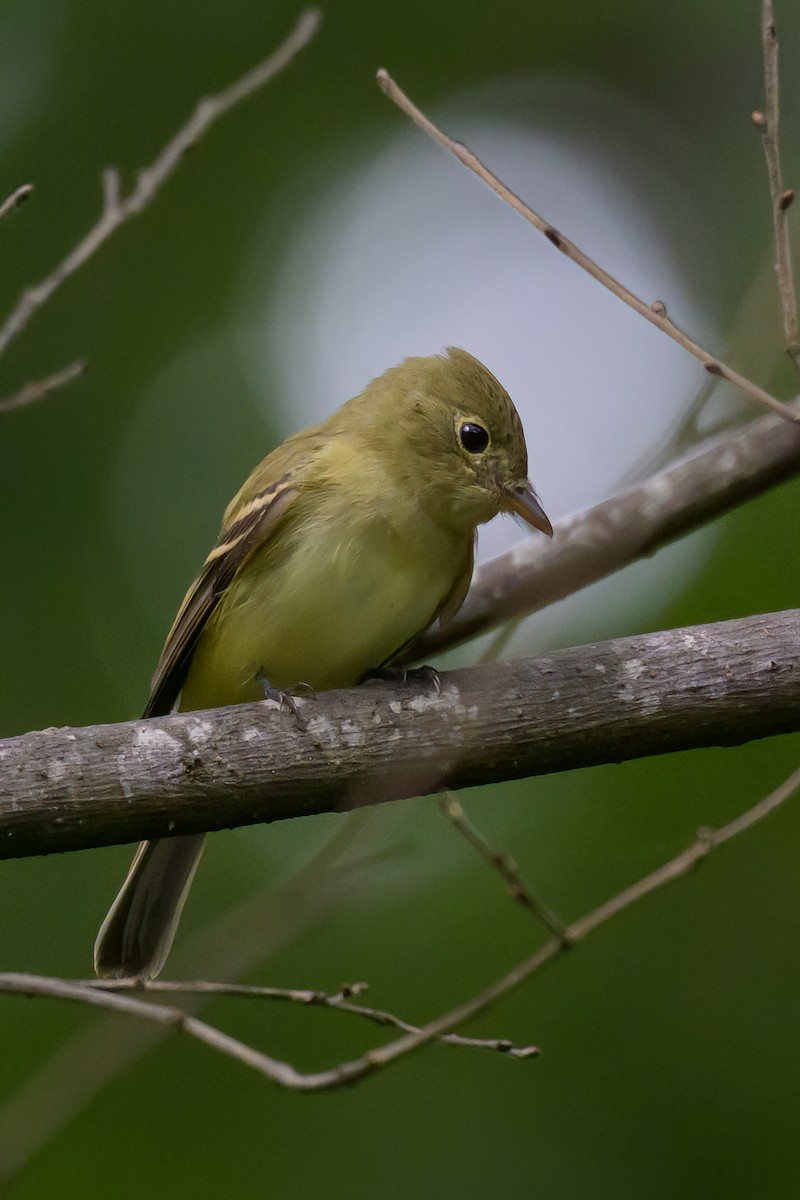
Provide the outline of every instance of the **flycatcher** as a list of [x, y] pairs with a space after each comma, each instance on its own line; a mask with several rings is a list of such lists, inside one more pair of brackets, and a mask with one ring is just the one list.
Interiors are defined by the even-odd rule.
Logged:
[[[525, 437], [518, 414], [507, 392], [485, 366], [462, 349], [450, 348], [444, 356], [412, 357], [383, 374], [321, 424], [291, 436], [258, 465], [225, 511], [221, 535], [187, 594], [168, 635], [153, 681], [144, 717], [243, 703], [288, 690], [301, 681], [316, 691], [358, 684], [368, 672], [387, 666], [435, 621], [446, 622], [460, 609], [472, 577], [476, 527], [502, 512], [515, 513], [549, 537], [553, 530], [529, 481]], [[95, 970], [102, 977], [156, 977], [166, 960], [203, 844], [202, 834], [143, 842], [95, 943]]]

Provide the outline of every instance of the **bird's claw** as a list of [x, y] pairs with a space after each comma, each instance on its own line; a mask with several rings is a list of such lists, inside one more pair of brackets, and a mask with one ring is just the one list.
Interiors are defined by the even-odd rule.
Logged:
[[277, 705], [279, 709], [285, 709], [293, 714], [297, 729], [302, 732], [306, 730], [307, 724], [301, 713], [295, 698], [295, 694], [300, 692], [309, 699], [316, 699], [316, 694], [313, 688], [308, 684], [301, 682], [286, 690], [279, 689], [272, 686], [264, 671], [260, 670], [257, 674], [256, 678], [261, 687], [264, 700], [271, 701]]
[[362, 682], [376, 681], [383, 682], [397, 682], [402, 683], [415, 682], [432, 684], [437, 695], [441, 694], [442, 686], [440, 677], [436, 669], [428, 664], [413, 668], [387, 666], [371, 670], [364, 675]]

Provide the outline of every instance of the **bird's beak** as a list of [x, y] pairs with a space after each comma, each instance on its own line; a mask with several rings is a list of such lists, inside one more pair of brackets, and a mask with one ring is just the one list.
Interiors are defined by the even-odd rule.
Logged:
[[535, 492], [529, 482], [522, 485], [502, 488], [503, 494], [509, 510], [522, 517], [524, 521], [549, 537], [553, 537], [553, 527], [543, 509]]

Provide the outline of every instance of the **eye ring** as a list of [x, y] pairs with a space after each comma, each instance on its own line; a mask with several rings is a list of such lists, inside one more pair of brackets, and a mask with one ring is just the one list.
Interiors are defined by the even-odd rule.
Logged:
[[468, 453], [476, 455], [484, 452], [490, 444], [490, 436], [488, 430], [476, 421], [463, 421], [458, 428], [458, 434], [461, 445]]

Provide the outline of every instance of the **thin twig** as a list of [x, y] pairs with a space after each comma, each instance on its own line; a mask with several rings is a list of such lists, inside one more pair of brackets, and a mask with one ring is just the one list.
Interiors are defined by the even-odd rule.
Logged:
[[34, 189], [32, 184], [26, 183], [16, 188], [0, 205], [0, 220], [2, 220], [15, 211], [29, 198]]
[[[719, 830], [704, 829], [690, 847], [566, 928], [563, 937], [555, 937], [476, 996], [421, 1028], [412, 1027], [399, 1039], [325, 1071], [303, 1074], [290, 1064], [263, 1053], [182, 1010], [120, 994], [120, 988], [20, 974], [0, 975], [0, 991], [31, 996], [50, 996], [125, 1013], [179, 1031], [260, 1072], [266, 1078], [292, 1090], [322, 1090], [353, 1083], [432, 1040], [444, 1040], [454, 1027], [478, 1014], [530, 976], [620, 912], [669, 883], [687, 874], [714, 850], [755, 825], [788, 800], [800, 785], [799, 769], [775, 791]], [[516, 1057], [530, 1057], [536, 1053], [534, 1047], [515, 1049], [506, 1043], [464, 1038], [468, 1044], [501, 1051]], [[241, 988], [212, 984], [165, 984], [152, 990], [173, 991], [194, 989], [242, 994]], [[358, 1013], [406, 1029], [406, 1023], [376, 1009]], [[276, 996], [275, 989], [249, 989], [247, 994]], [[342, 1007], [348, 1002], [331, 999], [331, 1007]], [[280, 998], [289, 999], [291, 994], [285, 991]], [[353, 1005], [348, 1011], [362, 1007]]]
[[[186, 938], [173, 955], [176, 969], [187, 978], [202, 972], [215, 979], [234, 979], [263, 967], [279, 950], [328, 919], [362, 874], [385, 864], [387, 853], [399, 853], [399, 847], [374, 846], [368, 835], [376, 814], [368, 809], [348, 814], [309, 858], [276, 887], [273, 882], [262, 886], [250, 897]], [[105, 1088], [172, 1032], [169, 1028], [140, 1020], [121, 1037], [119, 1017], [112, 1012], [103, 1012], [66, 1037], [0, 1105], [0, 1190], [74, 1121]], [[186, 1004], [197, 1017], [212, 997], [190, 997]]]
[[49, 392], [63, 387], [83, 375], [87, 366], [83, 361], [78, 360], [45, 378], [27, 383], [15, 393], [5, 398], [0, 400], [0, 415], [28, 405], [37, 401]]
[[794, 197], [794, 189], [784, 189], [779, 148], [779, 78], [778, 49], [772, 0], [762, 0], [761, 26], [765, 96], [764, 112], [754, 112], [751, 118], [761, 134], [765, 154], [773, 215], [775, 247], [775, 270], [781, 303], [786, 350], [796, 369], [800, 373], [800, 341], [798, 337], [797, 307], [787, 214]]
[[[354, 1003], [352, 998], [364, 993], [369, 985], [362, 983], [343, 985], [339, 992], [332, 994], [314, 989], [289, 989], [201, 980], [195, 981], [135, 980], [90, 980], [73, 981], [79, 985], [103, 991], [126, 992], [141, 990], [145, 992], [191, 995], [240, 997], [297, 1003], [304, 1006], [329, 1008], [355, 1015], [377, 1024], [396, 1028], [406, 1032], [417, 1032], [417, 1027], [390, 1012]], [[517, 1047], [506, 1039], [484, 1039], [464, 1037], [456, 1034], [445, 1034], [439, 1040], [446, 1044], [491, 1050], [519, 1058], [528, 1058], [540, 1053], [535, 1046]]]
[[718, 830], [703, 829], [695, 842], [684, 851], [566, 928], [564, 938], [554, 938], [484, 990], [461, 1005], [428, 1024], [417, 1034], [398, 1039], [379, 1049], [358, 1063], [345, 1064], [347, 1071], [346, 1079], [335, 1078], [324, 1086], [334, 1086], [341, 1082], [350, 1082], [362, 1075], [380, 1068], [477, 1015], [550, 962], [616, 915], [665, 885], [687, 874], [713, 851], [759, 822], [787, 801], [800, 787], [800, 768], [773, 792], [753, 807]]
[[[170, 1026], [255, 1069], [272, 1081], [289, 1088], [300, 1089], [317, 1086], [308, 1082], [319, 1077], [300, 1073], [290, 1064], [259, 1051], [180, 1008], [159, 1004], [124, 994], [141, 986], [138, 981], [124, 981], [113, 984], [54, 978], [18, 973], [2, 973], [0, 977], [0, 992], [32, 997], [41, 996], [72, 1001], [141, 1018], [159, 1025]], [[338, 1009], [382, 1025], [400, 1029], [407, 1036], [419, 1035], [421, 1030], [391, 1013], [351, 1003], [346, 999], [347, 991], [334, 995], [290, 989], [253, 988], [202, 981], [173, 983], [156, 981], [147, 985], [143, 990], [166, 993], [232, 995], [284, 1000]], [[444, 1033], [438, 1040], [449, 1045], [490, 1050], [521, 1059], [535, 1057], [539, 1052], [535, 1046], [516, 1047], [506, 1039], [479, 1039]]]
[[795, 422], [800, 421], [800, 413], [733, 369], [704, 349], [668, 318], [662, 301], [647, 304], [581, 250], [519, 197], [490, 170], [464, 144], [454, 141], [436, 126], [410, 99], [383, 68], [377, 72], [378, 83], [386, 95], [426, 133], [481, 179], [515, 211], [538, 230], [561, 252], [635, 311], [670, 337], [701, 362], [709, 373], [725, 379], [753, 398], [769, 406], [786, 419]]
[[320, 27], [321, 17], [318, 10], [311, 9], [304, 12], [287, 38], [275, 52], [223, 91], [200, 101], [189, 119], [176, 133], [150, 165], [139, 172], [133, 191], [125, 199], [120, 196], [118, 172], [110, 167], [103, 175], [103, 209], [97, 222], [52, 272], [39, 283], [26, 289], [0, 329], [0, 356], [4, 353], [11, 341], [20, 334], [35, 313], [43, 306], [62, 283], [87, 261], [118, 228], [149, 205], [190, 148], [195, 145], [215, 122], [233, 107], [262, 87], [280, 73], [309, 42]]
[[258, 1070], [272, 1081], [291, 1088], [302, 1087], [303, 1077], [290, 1064], [263, 1054], [179, 1008], [156, 1004], [125, 995], [94, 988], [72, 981], [14, 973], [0, 974], [0, 991], [25, 996], [44, 996], [79, 1002], [86, 1005], [138, 1017], [148, 1021], [180, 1031]]
[[310, 1007], [335, 1007], [344, 1002], [369, 990], [366, 983], [343, 984], [337, 993], [328, 993], [319, 989], [297, 988], [283, 988], [206, 980], [189, 980], [177, 981], [158, 979], [108, 979], [88, 978], [71, 981], [78, 985], [102, 991], [129, 993], [139, 991], [147, 993], [189, 994], [199, 996], [228, 996], [270, 1000], [293, 1003]]
[[562, 941], [566, 939], [565, 926], [555, 913], [534, 897], [521, 878], [517, 864], [508, 854], [493, 850], [480, 831], [468, 818], [459, 799], [451, 792], [445, 792], [439, 795], [439, 809], [464, 838], [492, 868], [499, 873], [511, 898], [518, 903], [545, 926], [549, 932]]

